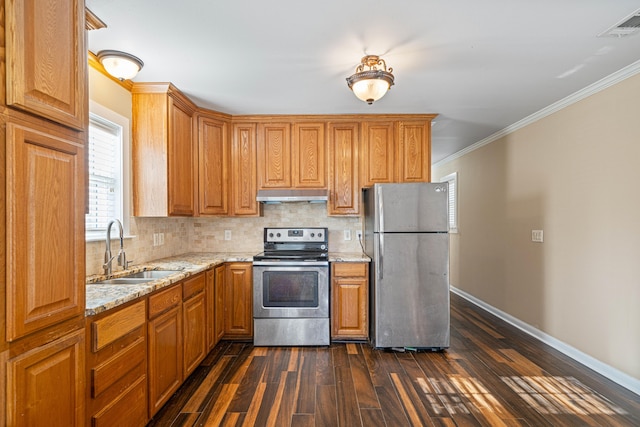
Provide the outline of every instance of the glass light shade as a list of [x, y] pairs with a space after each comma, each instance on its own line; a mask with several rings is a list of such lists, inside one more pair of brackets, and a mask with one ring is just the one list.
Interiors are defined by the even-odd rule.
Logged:
[[378, 79], [365, 79], [354, 82], [351, 88], [355, 95], [361, 100], [371, 104], [384, 96], [390, 87], [389, 83], [387, 81]]
[[109, 74], [121, 80], [126, 80], [135, 77], [142, 68], [144, 64], [140, 59], [132, 55], [118, 51], [108, 50], [106, 51], [100, 51], [97, 55], [102, 65]]

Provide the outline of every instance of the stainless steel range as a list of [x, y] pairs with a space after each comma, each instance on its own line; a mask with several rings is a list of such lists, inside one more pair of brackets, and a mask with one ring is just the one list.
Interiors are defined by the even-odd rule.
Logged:
[[253, 302], [254, 324], [254, 345], [259, 346], [330, 345], [329, 296], [328, 228], [265, 228], [264, 233], [264, 252], [253, 257], [253, 275], [254, 297]]

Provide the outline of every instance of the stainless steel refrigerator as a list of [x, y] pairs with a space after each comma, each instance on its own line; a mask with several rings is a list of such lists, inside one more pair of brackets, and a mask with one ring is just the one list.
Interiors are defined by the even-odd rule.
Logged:
[[441, 350], [450, 346], [449, 250], [448, 217], [448, 183], [404, 183], [400, 184], [375, 184], [371, 187], [363, 189], [363, 199], [365, 211], [364, 232], [365, 252], [371, 259], [370, 281], [371, 285], [370, 300], [371, 308], [370, 339], [373, 346], [378, 348], [425, 349]]

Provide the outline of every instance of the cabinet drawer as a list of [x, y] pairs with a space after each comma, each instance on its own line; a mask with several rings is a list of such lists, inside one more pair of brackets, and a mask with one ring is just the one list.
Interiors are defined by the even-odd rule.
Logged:
[[366, 277], [368, 264], [366, 263], [332, 263], [333, 275], [335, 277]]
[[186, 300], [192, 296], [204, 290], [205, 286], [205, 274], [201, 273], [193, 277], [187, 279], [183, 281], [183, 299]]
[[104, 317], [99, 320], [92, 322], [92, 351], [96, 352], [135, 329], [145, 324], [145, 301], [141, 301], [124, 309], [119, 310], [111, 315]]
[[170, 308], [182, 303], [182, 285], [178, 285], [149, 297], [149, 319], [151, 319]]
[[142, 336], [112, 357], [91, 370], [91, 394], [94, 399], [99, 396], [106, 390], [124, 377], [131, 373], [133, 378], [137, 378], [145, 375], [146, 367], [146, 338]]
[[146, 376], [143, 376], [128, 388], [114, 401], [92, 417], [92, 425], [96, 427], [127, 426], [141, 426], [145, 425], [147, 420], [146, 393]]

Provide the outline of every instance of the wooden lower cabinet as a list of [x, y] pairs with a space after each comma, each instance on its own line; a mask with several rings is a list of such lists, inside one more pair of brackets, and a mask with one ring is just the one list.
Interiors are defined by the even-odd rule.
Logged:
[[225, 265], [223, 264], [211, 269], [206, 272], [206, 283], [207, 313], [206, 317], [207, 327], [207, 350], [211, 351], [215, 346], [224, 336], [224, 293]]
[[253, 322], [252, 301], [253, 297], [252, 290], [252, 263], [229, 263], [226, 267], [226, 273], [224, 287], [224, 337], [230, 339], [251, 339], [253, 335]]
[[144, 426], [148, 420], [147, 409], [147, 359], [146, 300], [142, 300], [128, 306], [89, 318], [87, 322], [87, 380], [88, 384], [87, 411], [87, 426], [116, 426], [133, 427]]
[[198, 366], [208, 353], [206, 331], [206, 296], [205, 292], [206, 276], [204, 272], [183, 281], [183, 306], [182, 310], [183, 314], [183, 379], [186, 379]]
[[84, 425], [85, 409], [85, 330], [79, 329], [57, 339], [27, 351], [7, 361], [7, 396], [6, 421], [8, 426], [54, 426], [67, 427]]
[[148, 346], [148, 363], [149, 405], [148, 409], [150, 418], [161, 408], [182, 383], [183, 377], [183, 325], [182, 302], [182, 286], [179, 284], [149, 297]]
[[331, 267], [331, 293], [332, 297], [331, 312], [331, 329], [332, 339], [367, 339], [369, 327], [369, 294], [368, 263], [333, 263]]

